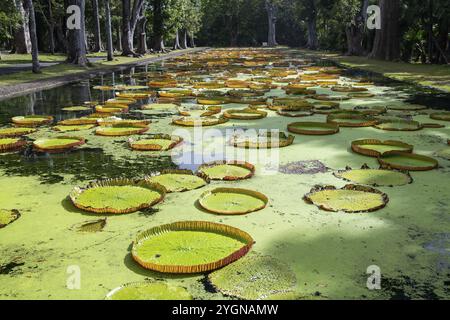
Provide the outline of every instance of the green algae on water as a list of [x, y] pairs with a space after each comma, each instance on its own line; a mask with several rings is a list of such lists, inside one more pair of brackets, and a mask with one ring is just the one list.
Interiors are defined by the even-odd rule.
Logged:
[[206, 185], [208, 181], [201, 177], [193, 174], [192, 172], [188, 172], [172, 170], [174, 171], [164, 172], [159, 175], [156, 175], [148, 178], [149, 181], [160, 184], [164, 186], [168, 192], [180, 192], [192, 190], [200, 188]]

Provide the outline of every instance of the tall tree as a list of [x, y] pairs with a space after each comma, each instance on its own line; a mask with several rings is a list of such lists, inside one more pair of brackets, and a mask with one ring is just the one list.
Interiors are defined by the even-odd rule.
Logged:
[[400, 0], [379, 0], [379, 4], [381, 11], [381, 28], [376, 31], [373, 47], [370, 57], [372, 58], [391, 61], [400, 59], [400, 31], [399, 27], [400, 11]]
[[103, 50], [101, 39], [100, 16], [99, 18], [99, 5], [98, 0], [92, 0], [92, 8], [94, 16], [94, 43], [93, 52], [99, 52]]
[[268, 16], [268, 45], [272, 47], [278, 45], [276, 39], [276, 23], [277, 19], [278, 3], [274, 0], [265, 0], [265, 4]]
[[39, 53], [38, 52], [38, 42], [36, 29], [36, 25], [35, 12], [32, 0], [24, 0], [26, 1], [26, 5], [28, 12], [29, 20], [30, 36], [32, 47], [32, 72], [35, 73], [40, 73]]
[[317, 10], [316, 1], [314, 0], [306, 0], [306, 4], [307, 16], [306, 20], [307, 24], [307, 31], [308, 35], [307, 40], [308, 38], [307, 46], [309, 49], [314, 50], [318, 49], [319, 45], [318, 37], [317, 32]]
[[359, 56], [364, 54], [363, 42], [367, 12], [367, 9], [369, 4], [369, 0], [348, 0], [346, 1], [342, 1], [341, 9], [342, 11], [342, 17], [346, 23], [345, 30], [347, 41], [347, 55], [354, 55]]
[[104, 0], [105, 14], [106, 31], [107, 49], [107, 59], [108, 61], [112, 61], [114, 57], [113, 54], [113, 47], [112, 30], [111, 17], [110, 0]]
[[166, 0], [152, 0], [153, 12], [153, 41], [152, 46], [153, 50], [158, 52], [165, 50], [164, 41], [164, 20], [165, 14], [164, 10]]
[[[134, 42], [133, 44], [135, 29], [136, 31], [137, 22], [143, 17], [139, 16], [142, 14], [142, 7], [144, 4], [144, 0], [122, 0], [122, 56], [138, 56], [134, 51]], [[133, 5], [131, 8], [131, 2], [133, 1]]]
[[17, 27], [14, 36], [14, 45], [13, 52], [21, 54], [31, 53], [31, 41], [29, 27], [29, 11], [26, 7], [27, 2], [23, 2], [22, 0], [14, 0], [15, 6], [20, 18], [20, 22]]
[[88, 60], [86, 55], [85, 32], [85, 0], [68, 0], [68, 4], [78, 6], [80, 9], [80, 28], [68, 29], [68, 55], [67, 62], [81, 66], [87, 66]]

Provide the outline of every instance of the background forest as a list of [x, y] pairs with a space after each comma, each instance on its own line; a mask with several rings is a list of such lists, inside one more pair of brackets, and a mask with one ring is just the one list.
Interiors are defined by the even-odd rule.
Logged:
[[[12, 53], [31, 53], [34, 45], [39, 52], [68, 54], [68, 62], [83, 65], [87, 63], [85, 53], [107, 51], [111, 60], [113, 54], [135, 56], [171, 49], [178, 49], [196, 46], [261, 46], [265, 43], [270, 46], [281, 45], [319, 50], [337, 51], [350, 55], [367, 56], [384, 60], [444, 64], [450, 59], [450, 2], [445, 0], [225, 0], [2, 0], [0, 11], [0, 48]], [[67, 16], [66, 7], [76, 4], [82, 8], [83, 25], [80, 31], [67, 30], [66, 23]], [[381, 30], [368, 30], [366, 26], [367, 8], [371, 3], [381, 7]]]

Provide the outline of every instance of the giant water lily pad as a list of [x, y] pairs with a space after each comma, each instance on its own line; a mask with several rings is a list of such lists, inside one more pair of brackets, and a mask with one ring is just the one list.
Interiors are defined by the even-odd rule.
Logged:
[[44, 138], [38, 139], [33, 142], [33, 146], [35, 150], [43, 152], [51, 152], [49, 153], [58, 152], [63, 152], [74, 148], [84, 144], [85, 143], [85, 139], [81, 137], [61, 136], [62, 137], [48, 138]]
[[145, 268], [165, 273], [200, 273], [215, 270], [235, 261], [248, 253], [254, 242], [251, 236], [242, 230], [227, 225], [201, 221], [183, 221], [152, 228], [139, 234], [133, 243], [132, 254], [135, 261]]
[[145, 126], [150, 124], [151, 122], [150, 120], [146, 120], [146, 119], [142, 120], [132, 119], [124, 119], [116, 117], [106, 117], [108, 118], [97, 119], [97, 124], [101, 126], [112, 126], [116, 125], [129, 126]]
[[97, 118], [86, 117], [82, 117], [80, 118], [76, 118], [63, 120], [58, 122], [58, 125], [65, 126], [69, 126], [88, 125], [96, 125], [97, 123]]
[[12, 122], [17, 125], [20, 126], [28, 126], [32, 127], [39, 126], [51, 123], [53, 121], [53, 117], [51, 116], [37, 115], [29, 115], [25, 116], [17, 116], [12, 118]]
[[188, 170], [166, 170], [155, 176], [148, 177], [149, 181], [160, 184], [166, 188], [167, 192], [182, 192], [197, 189], [203, 187], [209, 183], [209, 179], [205, 176], [201, 174], [195, 175], [192, 171]]
[[69, 107], [65, 107], [60, 110], [64, 111], [69, 112], [73, 112], [90, 111], [91, 109], [91, 108], [86, 106], [73, 106]]
[[96, 126], [93, 124], [88, 124], [86, 125], [62, 125], [54, 126], [52, 129], [56, 131], [64, 132], [77, 131], [88, 130], [93, 128]]
[[387, 195], [376, 189], [359, 185], [350, 184], [341, 189], [337, 189], [333, 186], [315, 186], [309, 193], [304, 196], [304, 200], [315, 205], [321, 209], [327, 211], [341, 211], [351, 213], [376, 211], [386, 206], [389, 200]]
[[208, 275], [208, 279], [214, 288], [225, 295], [241, 299], [252, 300], [257, 300], [270, 299], [274, 295], [291, 293], [293, 292], [297, 281], [294, 273], [287, 265], [280, 261], [269, 256], [265, 256], [254, 253], [250, 253], [245, 257], [221, 269], [215, 271]]
[[19, 149], [25, 145], [26, 145], [26, 141], [21, 139], [22, 138], [0, 138], [0, 152], [14, 151], [15, 150]]
[[400, 120], [387, 120], [383, 121], [373, 126], [375, 127], [382, 130], [393, 131], [414, 131], [421, 130], [423, 127], [420, 123], [416, 121], [412, 121], [404, 120], [398, 119]]
[[200, 172], [206, 175], [209, 179], [214, 180], [221, 180], [230, 181], [246, 179], [250, 178], [254, 175], [255, 167], [251, 164], [246, 162], [238, 161], [216, 161], [201, 165], [198, 170]]
[[378, 159], [379, 163], [384, 167], [401, 170], [416, 171], [426, 171], [431, 170], [437, 168], [439, 164], [438, 161], [433, 158], [422, 155], [402, 152], [400, 151], [392, 151], [383, 153]]
[[408, 184], [412, 182], [411, 176], [407, 173], [402, 172], [393, 170], [379, 169], [371, 169], [367, 167], [364, 167], [360, 169], [353, 169], [349, 168], [345, 170], [336, 172], [333, 174], [337, 177], [353, 183], [376, 186], [400, 186]]
[[256, 191], [246, 189], [234, 188], [218, 188], [207, 191], [200, 196], [199, 203], [202, 208], [212, 213], [228, 215], [239, 215], [257, 211], [265, 208], [268, 202], [268, 198], [263, 194]]
[[436, 152], [435, 155], [441, 158], [443, 158], [449, 160], [450, 160], [450, 147], [446, 147], [448, 148], [445, 148]]
[[84, 210], [97, 213], [129, 213], [148, 208], [162, 201], [165, 195], [166, 191], [163, 186], [143, 180], [117, 179], [107, 179], [109, 180], [95, 181], [84, 188], [76, 187], [72, 190], [69, 196], [73, 204], [77, 207]]
[[233, 109], [231, 110], [226, 110], [223, 114], [224, 117], [228, 119], [247, 120], [253, 120], [265, 118], [267, 116], [267, 112], [254, 109]]
[[141, 134], [149, 130], [148, 126], [144, 125], [137, 125], [121, 124], [117, 124], [115, 125], [101, 127], [95, 130], [96, 135], [107, 136], [124, 136]]
[[199, 118], [191, 117], [180, 117], [172, 119], [172, 123], [176, 125], [189, 127], [204, 126], [212, 126], [222, 124], [228, 121], [228, 119], [221, 117], [203, 117]]
[[0, 129], [0, 137], [16, 137], [30, 134], [36, 131], [37, 130], [33, 128], [19, 127], [15, 127], [11, 128], [4, 128]]
[[183, 141], [182, 137], [177, 136], [173, 136], [165, 134], [155, 134], [146, 138], [138, 140], [129, 140], [130, 147], [134, 150], [145, 151], [164, 151], [172, 149]]
[[417, 111], [427, 109], [427, 107], [422, 105], [412, 104], [402, 104], [398, 105], [393, 105], [386, 107], [391, 110], [402, 111]]
[[411, 153], [414, 147], [413, 146], [400, 141], [390, 140], [385, 141], [381, 141], [376, 139], [363, 139], [361, 140], [356, 140], [351, 143], [351, 147], [354, 152], [368, 156], [377, 157], [381, 155], [386, 152], [395, 151], [399, 151]]
[[13, 222], [19, 218], [20, 216], [20, 214], [18, 210], [12, 209], [14, 210], [0, 209], [0, 228], [2, 228]]
[[450, 112], [441, 112], [437, 113], [434, 113], [430, 115], [430, 118], [436, 120], [446, 121], [450, 121]]
[[193, 299], [190, 293], [185, 288], [173, 285], [160, 281], [147, 281], [145, 282], [129, 283], [114, 289], [107, 294], [106, 300], [191, 300]]
[[294, 133], [298, 134], [311, 135], [328, 135], [335, 134], [339, 132], [339, 125], [332, 123], [310, 122], [304, 122], [298, 122], [292, 123], [288, 125], [288, 131]]
[[338, 125], [341, 127], [367, 127], [375, 125], [379, 121], [370, 117], [371, 116], [352, 114], [340, 113], [332, 114], [328, 115], [327, 120], [328, 123], [333, 123]]
[[295, 137], [291, 135], [287, 135], [283, 132], [275, 133], [271, 132], [257, 133], [251, 132], [253, 133], [245, 133], [233, 136], [228, 143], [236, 147], [253, 149], [278, 148], [285, 147], [291, 145], [294, 141]]

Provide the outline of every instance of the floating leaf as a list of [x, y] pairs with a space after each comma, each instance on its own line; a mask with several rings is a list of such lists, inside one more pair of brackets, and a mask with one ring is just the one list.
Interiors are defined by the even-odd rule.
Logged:
[[147, 281], [145, 282], [131, 283], [123, 285], [113, 290], [107, 295], [106, 300], [191, 300], [193, 299], [190, 293], [185, 288], [176, 286], [160, 281]]
[[362, 140], [356, 140], [351, 143], [351, 147], [354, 152], [368, 156], [377, 157], [381, 155], [386, 152], [395, 151], [400, 151], [410, 153], [413, 151], [413, 146], [400, 141], [390, 140], [385, 141], [381, 141], [376, 139], [364, 139]]
[[62, 137], [48, 138], [44, 138], [38, 139], [33, 142], [33, 146], [35, 150], [43, 152], [48, 152], [52, 153], [59, 152], [64, 152], [73, 148], [85, 144], [85, 139], [81, 137], [61, 136]]
[[399, 171], [382, 169], [372, 169], [364, 167], [360, 169], [349, 169], [341, 171], [334, 173], [336, 177], [355, 183], [360, 184], [376, 186], [400, 186], [408, 184], [412, 182], [412, 178], [408, 173], [404, 173]]
[[195, 175], [192, 171], [188, 170], [166, 170], [157, 175], [146, 178], [151, 182], [160, 184], [166, 188], [167, 192], [182, 192], [197, 189], [203, 187], [209, 183], [209, 179], [205, 176], [201, 174]]
[[12, 118], [12, 122], [17, 125], [20, 126], [30, 126], [32, 127], [39, 126], [51, 123], [53, 121], [53, 117], [51, 116], [30, 115], [26, 115], [28, 116], [17, 116]]
[[4, 128], [0, 129], [0, 137], [16, 137], [30, 134], [36, 131], [36, 129], [34, 128], [18, 127], [15, 127], [11, 128]]
[[21, 216], [20, 215], [19, 211], [14, 209], [12, 210], [0, 209], [0, 228], [2, 228], [13, 222], [19, 218]]
[[332, 123], [310, 122], [296, 122], [294, 123], [288, 124], [288, 131], [292, 133], [308, 135], [328, 135], [335, 134], [339, 132], [339, 125]]
[[209, 179], [214, 180], [223, 180], [230, 181], [246, 179], [250, 178], [254, 175], [255, 167], [251, 164], [246, 162], [238, 161], [216, 161], [201, 165], [198, 169], [198, 171], [206, 175]]
[[26, 141], [21, 139], [22, 138], [0, 138], [0, 152], [14, 151], [15, 150], [19, 149], [25, 145], [26, 145]]
[[382, 154], [378, 159], [378, 160], [382, 167], [401, 170], [416, 171], [425, 171], [432, 170], [438, 167], [438, 161], [430, 157], [422, 155], [402, 152], [400, 151], [390, 151]]

